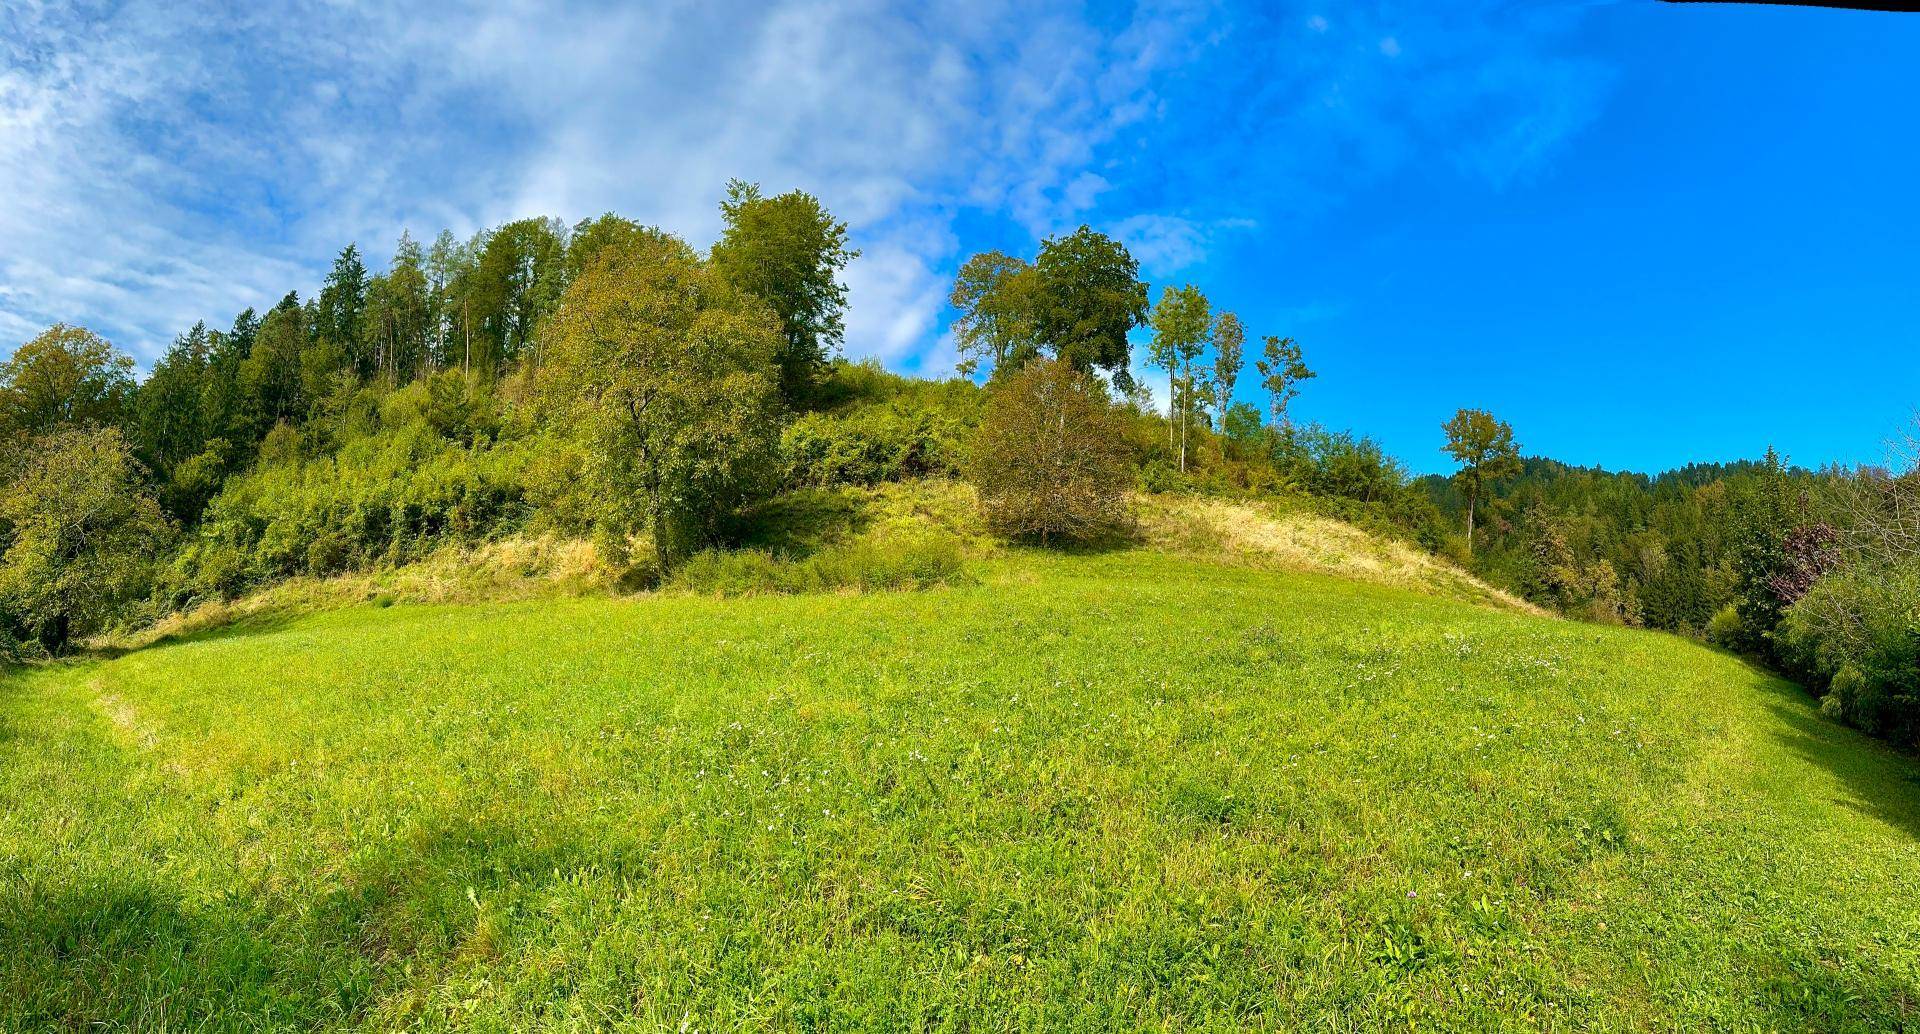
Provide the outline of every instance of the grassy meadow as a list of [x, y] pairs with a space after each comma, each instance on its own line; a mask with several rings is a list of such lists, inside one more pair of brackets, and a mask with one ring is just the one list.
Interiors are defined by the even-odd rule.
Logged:
[[115, 658], [28, 670], [0, 682], [0, 1030], [1550, 1029], [1887, 1030], [1920, 1023], [1920, 767], [1820, 718], [1800, 691], [1729, 656], [1665, 635], [1572, 623], [1318, 573], [1208, 563], [1194, 549], [1055, 556], [1009, 551], [976, 561], [968, 579], [926, 591], [715, 598], [693, 594], [353, 607], [193, 633]]

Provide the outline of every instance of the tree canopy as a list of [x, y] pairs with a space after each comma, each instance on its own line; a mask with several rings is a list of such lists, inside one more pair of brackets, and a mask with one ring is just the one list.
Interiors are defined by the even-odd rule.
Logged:
[[643, 528], [651, 533], [657, 562], [663, 571], [716, 534], [721, 517], [765, 488], [774, 463], [779, 431], [778, 357], [784, 341], [778, 319], [762, 301], [733, 287], [677, 238], [656, 237], [608, 247], [592, 259], [567, 292], [552, 329], [550, 358], [541, 373], [545, 395], [562, 422], [588, 450], [588, 472], [597, 489], [595, 518], [615, 547]]
[[835, 219], [814, 195], [796, 190], [767, 198], [755, 184], [732, 180], [721, 208], [726, 227], [710, 253], [713, 266], [728, 282], [765, 302], [780, 321], [783, 340], [777, 357], [782, 395], [791, 406], [804, 405], [828, 359], [838, 350], [844, 336], [844, 315], [848, 295], [839, 274], [858, 253], [847, 247], [847, 224]]
[[128, 413], [135, 389], [134, 362], [92, 331], [62, 323], [56, 324], [20, 346], [0, 364], [0, 435], [42, 433], [64, 424], [112, 424]]
[[1014, 371], [1044, 354], [1083, 372], [1103, 372], [1123, 394], [1133, 387], [1129, 333], [1147, 320], [1147, 286], [1138, 278], [1138, 265], [1123, 244], [1084, 225], [1072, 234], [1044, 239], [1033, 263], [996, 251], [977, 254], [963, 264], [948, 300], [961, 313], [954, 325], [963, 374], [971, 375], [985, 367], [996, 376]]
[[76, 639], [97, 631], [118, 615], [120, 605], [146, 588], [146, 576], [169, 530], [122, 435], [114, 428], [78, 427], [58, 430], [35, 440], [17, 470], [0, 487], [0, 606], [50, 651], [60, 653]]

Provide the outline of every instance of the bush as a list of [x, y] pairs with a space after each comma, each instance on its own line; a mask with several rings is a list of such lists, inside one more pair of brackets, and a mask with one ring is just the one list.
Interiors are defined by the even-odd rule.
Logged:
[[23, 663], [30, 655], [30, 649], [8, 626], [4, 616], [0, 614], [0, 670]]
[[926, 533], [881, 539], [863, 539], [828, 547], [803, 558], [784, 559], [767, 550], [706, 550], [691, 557], [677, 568], [669, 585], [686, 591], [721, 597], [763, 594], [849, 590], [861, 592], [926, 588], [957, 581], [964, 567], [964, 553], [959, 538], [941, 533]]
[[1724, 649], [1735, 650], [1740, 649], [1745, 640], [1744, 626], [1738, 608], [1735, 604], [1730, 603], [1723, 606], [1713, 614], [1706, 624], [1705, 635], [1709, 642]]
[[1125, 418], [1110, 404], [1104, 384], [1058, 360], [1031, 364], [1010, 376], [993, 392], [974, 442], [973, 474], [987, 526], [999, 536], [1040, 540], [1091, 541], [1120, 534], [1132, 525], [1125, 494], [1134, 481]]
[[786, 484], [790, 487], [862, 486], [932, 476], [954, 476], [960, 471], [962, 426], [957, 420], [930, 412], [907, 412], [891, 407], [868, 407], [843, 416], [818, 413], [801, 416], [784, 430], [781, 447]]
[[1920, 572], [1855, 569], [1823, 577], [1787, 612], [1775, 637], [1783, 663], [1817, 690], [1824, 690], [1823, 710], [1868, 733], [1888, 737], [1909, 746], [1920, 746]]
[[478, 541], [521, 528], [526, 519], [525, 450], [518, 447], [461, 446], [443, 439], [423, 424], [412, 424], [371, 438], [355, 440], [335, 456], [310, 461], [284, 460], [232, 479], [207, 508], [197, 539], [183, 554], [168, 585], [169, 605], [180, 606], [194, 599], [232, 597], [252, 584], [294, 575], [321, 576], [415, 559], [445, 544]]

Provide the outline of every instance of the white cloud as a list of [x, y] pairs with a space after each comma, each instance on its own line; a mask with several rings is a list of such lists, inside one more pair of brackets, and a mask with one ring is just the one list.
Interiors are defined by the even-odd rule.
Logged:
[[[180, 329], [315, 286], [333, 252], [353, 239], [378, 265], [403, 227], [422, 239], [534, 214], [577, 219], [612, 209], [707, 243], [718, 230], [717, 200], [730, 176], [813, 191], [850, 224], [864, 256], [849, 271], [848, 351], [906, 368], [942, 365], [945, 285], [962, 255], [957, 228], [984, 214], [1037, 237], [1090, 221], [1122, 235], [1153, 274], [1200, 266], [1219, 233], [1254, 216], [1243, 181], [1304, 184], [1290, 196], [1306, 200], [1325, 188], [1302, 168], [1331, 154], [1387, 168], [1450, 126], [1487, 126], [1446, 141], [1458, 168], [1502, 180], [1534, 166], [1592, 110], [1590, 76], [1517, 45], [1421, 46], [1424, 64], [1384, 80], [1349, 58], [1357, 40], [1406, 40], [1424, 24], [1343, 9], [1340, 25], [1288, 13], [1282, 34], [1208, 5], [1147, 0], [1118, 25], [1066, 4], [805, 0], [630, 6], [587, 0], [431, 0], [405, 7], [305, 0], [264, 8], [219, 1], [128, 0], [108, 11], [16, 0], [0, 26], [0, 351], [55, 319], [88, 323], [148, 360]], [[1261, 131], [1243, 140], [1240, 119]]]
[[1142, 271], [1149, 279], [1167, 277], [1189, 270], [1203, 263], [1216, 236], [1223, 231], [1249, 231], [1257, 225], [1253, 220], [1242, 218], [1224, 218], [1202, 222], [1182, 216], [1156, 213], [1141, 213], [1119, 220], [1107, 228], [1110, 233], [1124, 243], [1140, 264]]
[[894, 241], [880, 241], [863, 248], [863, 259], [851, 265], [847, 274], [849, 305], [846, 321], [847, 353], [854, 358], [876, 358], [891, 367], [911, 366], [927, 372], [948, 372], [920, 363], [919, 350], [938, 332], [937, 317], [944, 306], [949, 276], [942, 270], [935, 270], [921, 254]]

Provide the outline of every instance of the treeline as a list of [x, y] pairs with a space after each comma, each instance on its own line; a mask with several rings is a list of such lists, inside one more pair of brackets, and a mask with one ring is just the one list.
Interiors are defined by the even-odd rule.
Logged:
[[[1471, 557], [1461, 556], [1483, 577], [1544, 606], [1588, 619], [1704, 635], [1712, 616], [1733, 601], [1735, 528], [1754, 510], [1757, 496], [1773, 474], [1769, 461], [1694, 466], [1655, 476], [1575, 467], [1546, 458], [1526, 457], [1490, 486], [1481, 508]], [[1430, 475], [1421, 482], [1452, 524], [1465, 522], [1468, 495], [1457, 478]], [[1804, 482], [1810, 475], [1803, 471], [1781, 471], [1779, 476]]]
[[[570, 296], [580, 311], [604, 284], [603, 266], [644, 253], [648, 275], [617, 286], [629, 305], [653, 305], [634, 319], [673, 343], [642, 362], [667, 360], [666, 381], [720, 392], [716, 407], [679, 405], [680, 433], [699, 434], [690, 414], [757, 396], [767, 413], [758, 433], [776, 441], [788, 414], [811, 407], [841, 336], [846, 228], [804, 192], [772, 196], [736, 181], [722, 205], [727, 231], [705, 257], [668, 234], [610, 214], [570, 226], [549, 218], [515, 221], [460, 242], [444, 232], [429, 249], [403, 234], [387, 271], [370, 274], [353, 244], [340, 253], [314, 298], [289, 293], [263, 313], [246, 309], [224, 330], [198, 324], [178, 337], [140, 382], [131, 359], [85, 329], [59, 324], [16, 349], [0, 370], [0, 651], [59, 650], [100, 629], [295, 574], [319, 574], [404, 560], [445, 543], [478, 539], [543, 521], [582, 534], [608, 519], [582, 487], [581, 423], [569, 420], [560, 383], [603, 330], [563, 319]], [[749, 338], [756, 389], [710, 363]], [[655, 495], [693, 498], [686, 486], [658, 483]], [[711, 470], [684, 479], [714, 490]], [[550, 339], [562, 345], [561, 362], [549, 361]]]
[[[1909, 448], [1894, 468], [1810, 470], [1788, 466], [1770, 449], [1761, 461], [1692, 465], [1656, 476], [1578, 468], [1543, 458], [1514, 459], [1486, 484], [1473, 551], [1452, 550], [1480, 575], [1533, 601], [1588, 620], [1646, 626], [1701, 637], [1757, 658], [1796, 678], [1820, 696], [1828, 714], [1911, 747], [1920, 746], [1920, 462], [1920, 448]], [[1472, 509], [1467, 478], [1425, 477], [1421, 483], [1450, 521], [1463, 528]]]
[[[318, 292], [182, 332], [141, 381], [131, 359], [86, 329], [59, 324], [17, 348], [0, 372], [0, 653], [62, 652], [90, 635], [288, 578], [398, 565], [447, 545], [535, 530], [590, 537], [640, 585], [665, 579], [696, 552], [751, 536], [741, 517], [774, 492], [938, 476], [975, 478], [993, 526], [1011, 536], [1054, 540], [1115, 532], [1115, 492], [1183, 489], [1315, 495], [1344, 516], [1413, 537], [1434, 524], [1432, 506], [1375, 443], [1287, 421], [1286, 404], [1312, 374], [1292, 340], [1271, 336], [1254, 361], [1270, 415], [1234, 399], [1245, 332], [1191, 285], [1166, 290], [1156, 306], [1124, 245], [1086, 227], [1041, 242], [1031, 261], [990, 252], [967, 263], [954, 289], [968, 376], [942, 382], [903, 378], [839, 359], [845, 308], [846, 227], [804, 192], [770, 196], [737, 181], [726, 191], [722, 237], [703, 255], [673, 235], [611, 214], [569, 225], [553, 219], [519, 220], [460, 241], [444, 233], [428, 248], [403, 235], [385, 271], [371, 272], [356, 245], [338, 254]], [[1105, 448], [1046, 453], [1034, 412], [1085, 415]], [[1133, 333], [1150, 330], [1150, 362], [1168, 376], [1171, 406], [1160, 412], [1131, 376]], [[1092, 480], [1001, 478], [1004, 473], [1045, 461]], [[1022, 483], [1047, 490], [1023, 500]]]
[[[1829, 710], [1861, 727], [1911, 741], [1920, 718], [1920, 633], [1915, 632], [1915, 473], [1789, 470], [1776, 459], [1639, 477], [1521, 458], [1512, 428], [1485, 411], [1461, 410], [1444, 427], [1456, 475], [1417, 480], [1370, 439], [1291, 421], [1288, 405], [1315, 376], [1298, 341], [1270, 333], [1249, 349], [1249, 329], [1195, 285], [1164, 286], [1155, 300], [1124, 245], [1087, 227], [1041, 241], [1032, 258], [985, 252], [963, 265], [952, 292], [964, 377], [914, 380], [842, 360], [847, 228], [803, 191], [771, 196], [738, 181], [726, 191], [722, 237], [703, 255], [674, 235], [609, 214], [589, 221], [520, 220], [459, 243], [444, 233], [427, 249], [404, 234], [386, 271], [370, 274], [354, 245], [338, 255], [317, 295], [242, 313], [225, 329], [189, 328], [139, 381], [132, 360], [86, 329], [55, 325], [0, 364], [0, 656], [64, 651], [87, 636], [286, 578], [397, 565], [443, 547], [532, 530], [591, 537], [634, 584], [654, 584], [698, 570], [789, 585], [925, 583], [953, 559], [938, 543], [913, 556], [862, 555], [765, 572], [777, 557], [687, 559], [752, 539], [756, 507], [780, 492], [933, 477], [971, 478], [993, 531], [1045, 543], [1127, 534], [1127, 491], [1192, 491], [1290, 498], [1456, 558], [1496, 583], [1570, 615], [1697, 634], [1765, 658], [1826, 693]], [[1152, 385], [1135, 380], [1134, 337], [1143, 336]]]

